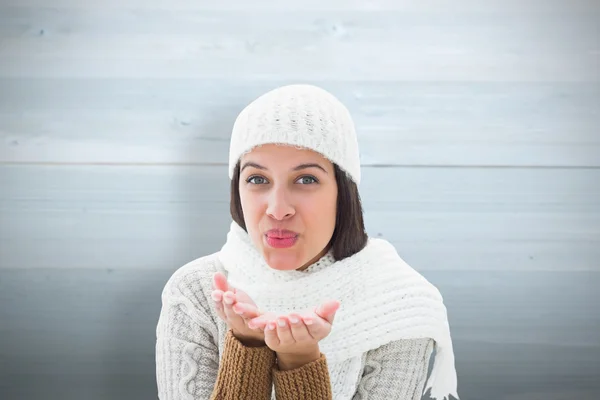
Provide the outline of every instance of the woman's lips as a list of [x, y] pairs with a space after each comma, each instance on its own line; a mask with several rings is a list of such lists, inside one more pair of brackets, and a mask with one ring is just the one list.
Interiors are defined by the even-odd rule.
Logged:
[[271, 247], [276, 248], [288, 248], [293, 246], [296, 242], [298, 238], [298, 234], [295, 232], [287, 230], [272, 229], [272, 230], [267, 231], [265, 235], [266, 241]]

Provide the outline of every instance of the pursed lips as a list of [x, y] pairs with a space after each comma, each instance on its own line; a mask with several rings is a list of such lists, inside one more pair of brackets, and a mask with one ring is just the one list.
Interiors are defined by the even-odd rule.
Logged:
[[298, 236], [298, 233], [297, 233], [293, 231], [281, 229], [272, 229], [266, 232], [267, 237], [278, 239], [284, 239], [293, 238]]
[[272, 229], [267, 231], [265, 235], [265, 239], [268, 245], [273, 248], [277, 248], [281, 249], [293, 247], [296, 242], [298, 238], [298, 233], [289, 230], [277, 229]]

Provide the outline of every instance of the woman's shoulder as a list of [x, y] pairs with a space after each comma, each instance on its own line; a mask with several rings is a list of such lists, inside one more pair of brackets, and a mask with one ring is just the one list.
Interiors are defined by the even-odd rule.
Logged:
[[219, 260], [218, 252], [197, 258], [176, 269], [171, 275], [164, 286], [162, 293], [163, 298], [173, 295], [177, 296], [181, 295], [197, 297], [200, 296], [204, 297], [209, 296], [212, 286], [212, 279], [215, 272], [225, 272]]
[[395, 358], [407, 360], [420, 361], [424, 359], [428, 359], [432, 353], [434, 348], [435, 342], [432, 338], [423, 337], [419, 338], [409, 338], [392, 341], [375, 349], [370, 350], [367, 354], [367, 358], [375, 359], [384, 358]]

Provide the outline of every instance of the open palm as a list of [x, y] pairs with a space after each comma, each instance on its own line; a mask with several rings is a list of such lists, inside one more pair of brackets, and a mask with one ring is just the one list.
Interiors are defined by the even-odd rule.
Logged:
[[249, 327], [248, 323], [251, 319], [262, 316], [274, 317], [274, 313], [266, 313], [259, 310], [256, 304], [248, 294], [239, 288], [235, 287], [228, 282], [226, 276], [218, 272], [213, 276], [213, 291], [211, 296], [215, 302], [215, 307], [218, 315], [228, 326], [233, 332], [234, 336], [246, 344], [258, 346], [264, 345], [265, 341], [264, 330], [253, 327]]

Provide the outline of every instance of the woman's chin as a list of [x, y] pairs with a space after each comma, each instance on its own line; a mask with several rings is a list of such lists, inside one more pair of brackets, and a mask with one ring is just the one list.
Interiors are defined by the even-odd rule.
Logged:
[[276, 270], [287, 271], [294, 270], [300, 267], [299, 262], [299, 256], [295, 254], [291, 254], [271, 253], [263, 255], [268, 266]]

